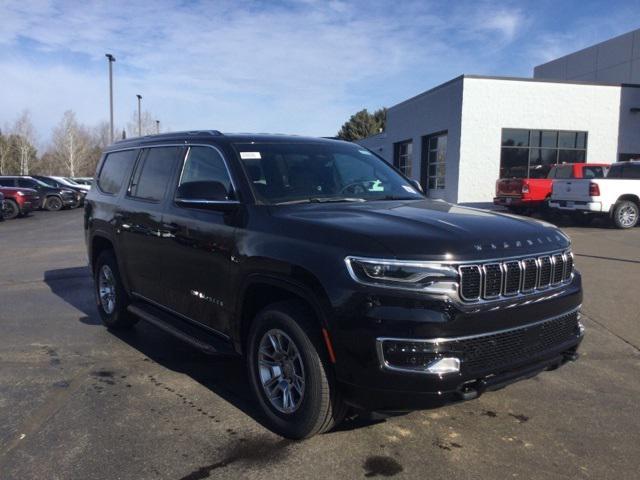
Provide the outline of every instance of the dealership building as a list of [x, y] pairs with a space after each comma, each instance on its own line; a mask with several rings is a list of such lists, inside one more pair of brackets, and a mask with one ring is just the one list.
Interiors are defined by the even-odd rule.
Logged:
[[460, 76], [389, 108], [385, 132], [357, 142], [374, 151], [412, 178], [419, 179], [429, 197], [455, 202], [483, 206], [492, 202], [496, 180], [501, 177], [543, 177], [552, 164], [583, 161], [605, 163], [640, 157], [640, 29], [536, 67], [532, 78], [494, 77], [471, 75]]

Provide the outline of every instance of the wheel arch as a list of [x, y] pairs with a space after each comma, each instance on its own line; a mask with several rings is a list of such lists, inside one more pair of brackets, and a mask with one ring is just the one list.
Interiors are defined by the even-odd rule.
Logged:
[[311, 273], [300, 267], [292, 267], [291, 276], [287, 276], [270, 273], [256, 273], [248, 275], [242, 284], [236, 305], [236, 328], [233, 336], [236, 350], [240, 353], [244, 353], [244, 348], [250, 327], [257, 313], [268, 305], [285, 300], [298, 300], [307, 305], [320, 329], [327, 329], [327, 324], [329, 300], [319, 280]]

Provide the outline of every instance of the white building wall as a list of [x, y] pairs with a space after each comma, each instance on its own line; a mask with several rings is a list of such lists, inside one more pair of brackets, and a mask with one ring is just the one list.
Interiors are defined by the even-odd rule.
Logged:
[[572, 84], [532, 81], [472, 78], [465, 77], [461, 124], [460, 167], [457, 202], [462, 203], [490, 203], [494, 195], [495, 182], [499, 175], [502, 128], [588, 131], [587, 161], [611, 163], [617, 160], [621, 93], [621, 87], [611, 86]]
[[394, 143], [411, 139], [413, 143], [412, 168], [412, 178], [420, 180], [422, 140], [424, 136], [443, 131], [448, 131], [447, 145], [445, 189], [428, 192], [431, 198], [440, 198], [453, 202], [457, 202], [460, 126], [461, 122], [462, 94], [463, 78], [459, 77], [453, 80], [405, 101], [390, 108], [387, 113], [386, 132], [372, 137], [356, 142], [376, 152], [389, 162], [393, 164], [394, 150]]
[[619, 36], [549, 62], [535, 67], [534, 72], [534, 77], [548, 79], [590, 81], [617, 83], [640, 83], [640, 29]]

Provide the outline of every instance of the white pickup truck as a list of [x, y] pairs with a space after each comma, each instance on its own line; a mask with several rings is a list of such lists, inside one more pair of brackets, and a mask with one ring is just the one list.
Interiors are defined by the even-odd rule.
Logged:
[[589, 220], [592, 215], [605, 215], [610, 217], [616, 227], [624, 229], [631, 228], [638, 224], [640, 216], [640, 161], [629, 161], [612, 164], [606, 178], [596, 179], [554, 180], [551, 198], [549, 202], [550, 208], [574, 214], [576, 219]]

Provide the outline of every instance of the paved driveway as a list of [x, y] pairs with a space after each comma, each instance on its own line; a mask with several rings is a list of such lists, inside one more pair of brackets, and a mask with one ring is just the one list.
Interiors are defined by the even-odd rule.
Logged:
[[208, 358], [142, 322], [130, 333], [114, 335], [101, 326], [94, 306], [82, 235], [82, 211], [53, 212], [37, 212], [29, 218], [0, 223], [0, 479], [150, 479], [257, 478], [261, 479], [336, 478], [510, 478], [545, 479], [554, 478], [617, 479], [638, 478], [640, 463], [640, 228], [625, 232], [603, 228], [565, 228], [574, 241], [577, 267], [584, 273], [586, 337], [580, 361], [463, 404], [377, 421], [357, 418], [345, 423], [340, 430], [297, 443], [281, 439], [261, 426], [248, 391], [241, 362]]

